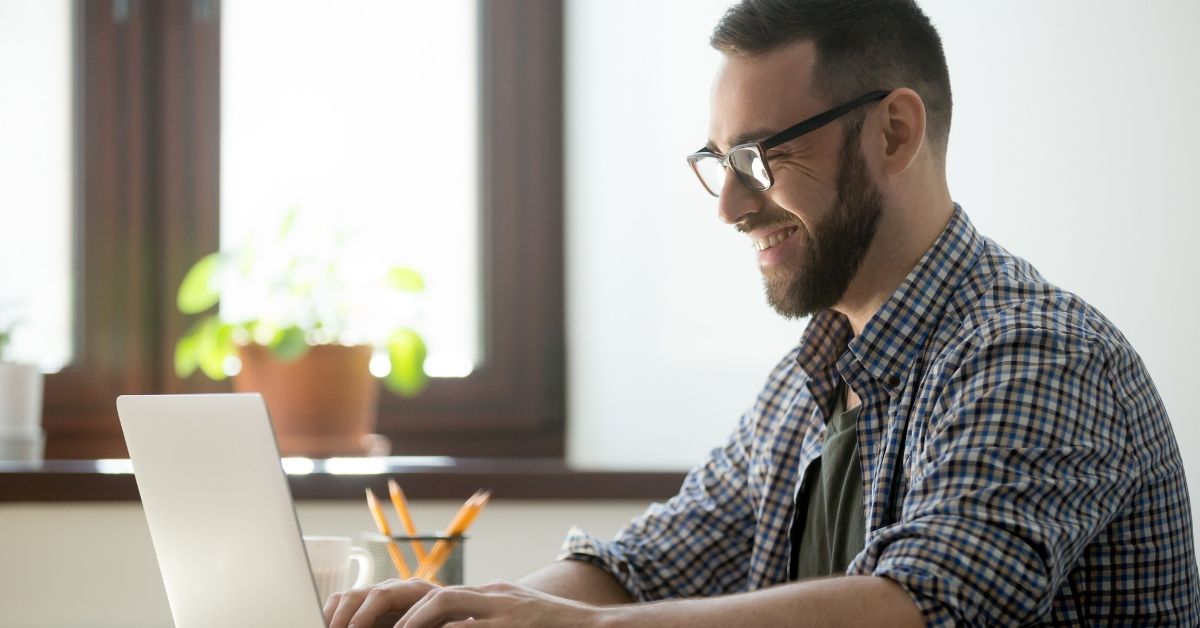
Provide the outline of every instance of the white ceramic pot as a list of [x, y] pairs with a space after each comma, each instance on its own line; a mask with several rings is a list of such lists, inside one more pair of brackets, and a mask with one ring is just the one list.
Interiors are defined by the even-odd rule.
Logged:
[[0, 460], [37, 461], [43, 459], [44, 445], [44, 433], [41, 426], [43, 391], [43, 376], [39, 369], [33, 365], [0, 362]]

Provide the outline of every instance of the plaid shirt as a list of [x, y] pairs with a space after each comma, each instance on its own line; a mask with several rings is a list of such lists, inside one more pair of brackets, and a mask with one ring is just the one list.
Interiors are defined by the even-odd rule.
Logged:
[[825, 421], [840, 374], [864, 404], [857, 426], [867, 537], [846, 573], [887, 577], [906, 589], [931, 625], [1090, 624], [1095, 623], [1197, 625], [1200, 621], [1200, 595], [1184, 469], [1167, 413], [1140, 358], [1115, 326], [1082, 300], [1046, 282], [1032, 266], [978, 233], [958, 205], [945, 231], [856, 338], [843, 315], [828, 310], [813, 316], [798, 346], [780, 362], [726, 444], [689, 472], [678, 495], [647, 510], [606, 543], [573, 528], [559, 558], [583, 560], [607, 569], [638, 600], [719, 595], [760, 589], [787, 581], [793, 499], [806, 467], [820, 454]]

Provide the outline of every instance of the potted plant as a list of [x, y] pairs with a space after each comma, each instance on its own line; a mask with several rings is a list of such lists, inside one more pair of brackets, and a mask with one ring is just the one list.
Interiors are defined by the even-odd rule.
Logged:
[[14, 361], [8, 353], [17, 324], [16, 320], [0, 321], [0, 460], [36, 462], [43, 458], [44, 452], [45, 434], [41, 427], [43, 388], [43, 376], [38, 366]]
[[381, 268], [361, 256], [347, 234], [331, 235], [319, 225], [304, 224], [298, 211], [291, 210], [274, 236], [253, 233], [241, 248], [206, 255], [188, 270], [178, 290], [177, 306], [184, 315], [201, 315], [178, 340], [175, 350], [175, 372], [184, 379], [198, 370], [215, 381], [232, 375], [235, 392], [260, 392], [266, 401], [282, 454], [318, 457], [371, 454], [379, 391], [377, 375], [397, 394], [413, 397], [425, 387], [425, 342], [413, 328], [417, 310], [416, 296], [425, 288], [421, 275], [403, 265]]

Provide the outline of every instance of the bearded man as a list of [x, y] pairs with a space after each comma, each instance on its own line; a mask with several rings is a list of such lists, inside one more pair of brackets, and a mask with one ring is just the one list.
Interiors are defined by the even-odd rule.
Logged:
[[1032, 266], [977, 232], [948, 189], [945, 172], [953, 100], [940, 37], [913, 0], [745, 0], [727, 11], [711, 39], [724, 58], [713, 88], [709, 142], [688, 160], [726, 223], [747, 234], [756, 249], [768, 300], [784, 317], [811, 317], [799, 345], [785, 356], [725, 444], [691, 471], [677, 496], [651, 508], [608, 541], [571, 531], [559, 561], [513, 584], [442, 588], [418, 581], [393, 581], [331, 597], [325, 609], [332, 626], [370, 625], [386, 612], [404, 613], [397, 626], [798, 626], [1071, 624], [1198, 625], [1200, 597], [1184, 468], [1166, 411], [1140, 358], [1117, 328], [1084, 300], [1047, 282]]

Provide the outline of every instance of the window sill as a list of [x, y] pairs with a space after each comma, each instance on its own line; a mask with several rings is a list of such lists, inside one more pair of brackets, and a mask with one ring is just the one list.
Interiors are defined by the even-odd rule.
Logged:
[[[386, 491], [385, 479], [395, 476], [411, 499], [459, 499], [480, 488], [491, 488], [497, 498], [524, 500], [665, 500], [677, 492], [683, 479], [683, 472], [582, 471], [571, 469], [558, 459], [504, 459], [413, 457], [386, 457], [378, 458], [337, 458], [324, 460], [284, 459], [294, 500], [361, 500], [365, 487]], [[92, 502], [139, 501], [138, 492], [128, 459], [111, 460], [48, 460], [42, 463], [0, 462], [0, 503], [25, 502]]]

